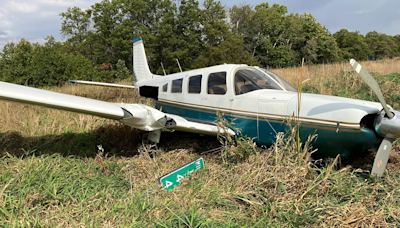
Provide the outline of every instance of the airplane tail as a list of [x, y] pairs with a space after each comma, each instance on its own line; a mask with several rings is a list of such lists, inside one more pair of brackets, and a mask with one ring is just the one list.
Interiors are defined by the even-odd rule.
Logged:
[[144, 47], [143, 40], [140, 36], [139, 38], [134, 38], [133, 43], [133, 62], [134, 78], [135, 82], [143, 81], [152, 79], [158, 77], [158, 75], [156, 75], [152, 74], [149, 68], [148, 64]]

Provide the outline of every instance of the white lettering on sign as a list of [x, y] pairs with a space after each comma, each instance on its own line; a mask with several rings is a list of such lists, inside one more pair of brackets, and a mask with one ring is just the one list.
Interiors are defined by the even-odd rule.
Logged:
[[177, 182], [181, 182], [179, 181], [185, 177], [181, 175], [177, 175]]
[[173, 185], [173, 183], [169, 181], [166, 181], [166, 184], [165, 188], [167, 188]]
[[201, 163], [199, 159], [196, 163], [196, 170], [200, 169], [201, 167]]

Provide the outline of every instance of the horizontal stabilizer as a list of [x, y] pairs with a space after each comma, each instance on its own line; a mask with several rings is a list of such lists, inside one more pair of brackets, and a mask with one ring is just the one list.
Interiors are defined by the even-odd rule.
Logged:
[[71, 83], [82, 84], [92, 85], [101, 86], [110, 87], [127, 88], [135, 88], [135, 86], [124, 85], [108, 83], [98, 82], [89, 81], [75, 80], [70, 80]]
[[29, 104], [43, 106], [58, 109], [93, 115], [110, 119], [120, 119], [124, 117], [124, 110], [117, 105], [112, 103], [101, 101], [65, 94], [29, 87], [4, 82], [0, 82], [0, 99], [5, 100]]

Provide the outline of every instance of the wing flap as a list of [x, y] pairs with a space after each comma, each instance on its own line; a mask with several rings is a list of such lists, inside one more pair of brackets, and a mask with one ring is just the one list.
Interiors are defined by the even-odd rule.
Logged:
[[93, 115], [110, 119], [120, 119], [124, 117], [124, 111], [117, 105], [112, 103], [86, 98], [65, 94], [45, 90], [28, 87], [4, 82], [0, 82], [0, 99], [22, 103], [42, 106], [81, 113]]
[[[217, 126], [218, 125], [204, 123], [196, 122], [188, 120], [180, 116], [175, 115], [171, 114], [166, 114], [167, 116], [168, 117], [172, 119], [176, 122], [176, 126], [172, 127], [172, 129], [180, 131], [209, 135], [215, 136], [221, 133], [224, 133], [225, 131], [224, 129]], [[227, 128], [226, 130], [228, 134], [233, 135], [235, 135], [235, 132], [231, 129]]]

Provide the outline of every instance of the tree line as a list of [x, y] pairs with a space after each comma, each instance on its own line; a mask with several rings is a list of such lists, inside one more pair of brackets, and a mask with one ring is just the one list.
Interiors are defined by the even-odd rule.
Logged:
[[204, 0], [202, 8], [197, 0], [103, 0], [86, 10], [75, 7], [68, 8], [66, 12], [60, 13], [61, 21], [61, 34], [67, 41], [58, 43], [53, 37], [48, 37], [42, 46], [23, 39], [17, 43], [7, 43], [0, 54], [0, 80], [36, 86], [59, 85], [70, 79], [113, 81], [132, 77], [132, 43], [133, 37], [143, 36], [150, 67], [153, 73], [163, 74], [162, 62], [167, 74], [179, 72], [176, 58], [184, 70], [199, 68], [225, 63], [240, 63], [271, 68], [299, 66], [303, 57], [307, 64], [334, 63], [354, 58], [358, 60], [367, 60], [371, 54], [377, 59], [400, 57], [400, 35], [391, 36], [374, 31], [363, 35], [357, 31], [351, 32], [344, 29], [332, 34], [311, 14], [289, 13], [285, 5], [263, 3], [254, 7], [250, 5], [235, 5], [228, 9], [215, 0]]

